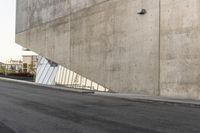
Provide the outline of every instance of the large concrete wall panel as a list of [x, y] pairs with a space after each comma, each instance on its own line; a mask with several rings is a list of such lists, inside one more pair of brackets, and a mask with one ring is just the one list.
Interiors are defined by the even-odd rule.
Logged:
[[29, 2], [29, 16], [30, 28], [32, 28], [39, 25], [46, 23], [59, 18], [62, 17], [66, 16], [70, 14], [70, 0], [28, 0]]
[[46, 29], [45, 25], [41, 25], [35, 28], [33, 28], [28, 32], [30, 32], [29, 35], [30, 35], [28, 39], [27, 40], [26, 48], [28, 48], [32, 49], [40, 55], [44, 55], [46, 52], [47, 51], [46, 46]]
[[29, 15], [28, 18], [29, 16], [30, 27], [28, 28], [32, 28], [48, 21], [48, 14], [47, 16], [49, 0], [28, 0], [29, 6], [28, 5], [29, 9]]
[[47, 58], [59, 63], [59, 64], [64, 66], [68, 68], [70, 67], [70, 18], [68, 15], [67, 17], [63, 17], [58, 19], [55, 20], [57, 21], [53, 21], [47, 24], [46, 25], [46, 50], [47, 50], [45, 54], [43, 55]]
[[[94, 7], [72, 15], [71, 28], [71, 69], [86, 76], [89, 78], [102, 84], [114, 91], [119, 92], [131, 92], [147, 94], [157, 94], [158, 86], [158, 75], [159, 43], [159, 0], [150, 0], [147, 2], [144, 0], [120, 0], [116, 1], [110, 1], [104, 4], [98, 5]], [[143, 8], [147, 9], [147, 14], [143, 16], [137, 14], [137, 11]]]
[[28, 0], [17, 0], [16, 3], [17, 7], [16, 8], [16, 33], [22, 32], [29, 28], [29, 9], [28, 11], [29, 7], [28, 4]]
[[24, 31], [38, 26], [60, 18], [63, 17], [65, 17], [71, 14], [82, 10], [102, 3], [107, 1], [109, 0], [17, 0], [17, 13], [16, 24], [17, 30], [16, 28], [16, 33], [19, 33]]
[[[108, 32], [105, 26], [106, 22], [109, 18], [105, 18], [104, 15], [105, 15], [104, 6], [99, 6], [96, 8], [97, 7], [90, 9], [85, 9], [84, 11], [73, 14], [72, 13], [71, 20], [71, 63], [71, 69], [78, 73], [83, 75], [88, 78], [104, 85], [105, 85], [105, 71], [106, 59], [105, 55], [108, 48], [107, 49], [107, 45], [109, 45], [103, 42], [108, 40], [103, 40], [103, 37], [107, 37], [107, 32]], [[98, 75], [96, 74], [99, 73]]]
[[95, 6], [104, 2], [108, 1], [110, 0], [71, 0], [71, 12], [74, 13], [79, 11], [90, 7]]
[[191, 98], [200, 99], [200, 35], [200, 14], [199, 16], [200, 8], [200, 0], [162, 0], [161, 7], [162, 7], [161, 18], [161, 52], [160, 50], [161, 56], [161, 95], [164, 96], [176, 97], [185, 98]]
[[[159, 53], [159, 0], [151, 0], [147, 1], [143, 0], [138, 0], [134, 1], [128, 0], [130, 1], [119, 1], [116, 6], [117, 7], [114, 11], [114, 37], [114, 41], [107, 59], [107, 65], [106, 67], [110, 73], [107, 77], [106, 84], [110, 83], [110, 88], [116, 88], [116, 92], [126, 92], [148, 94], [155, 95], [159, 94], [158, 87]], [[147, 9], [147, 14], [143, 16], [137, 14], [137, 11], [141, 9]], [[119, 83], [114, 83], [115, 79]]]

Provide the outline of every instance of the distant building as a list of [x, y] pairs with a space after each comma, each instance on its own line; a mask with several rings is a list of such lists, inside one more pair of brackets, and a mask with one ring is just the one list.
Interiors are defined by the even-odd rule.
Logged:
[[5, 64], [1, 62], [0, 63], [0, 69], [3, 68], [5, 68]]
[[0, 62], [0, 67], [6, 65], [4, 63]]
[[1, 62], [0, 63], [0, 75], [4, 73], [5, 73], [5, 64]]
[[8, 71], [12, 71], [18, 73], [18, 72], [22, 72], [23, 64], [21, 60], [16, 60], [11, 59], [7, 60], [5, 64], [3, 64]]
[[22, 58], [23, 62], [23, 72], [27, 72], [32, 73], [36, 72], [37, 66], [37, 55], [22, 55], [23, 59]]

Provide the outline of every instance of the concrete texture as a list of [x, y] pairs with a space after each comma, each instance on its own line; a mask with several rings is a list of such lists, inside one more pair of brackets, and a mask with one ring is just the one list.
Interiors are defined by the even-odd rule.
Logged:
[[10, 82], [0, 81], [0, 130], [3, 133], [94, 133], [147, 133], [196, 133], [200, 132], [199, 125], [200, 127], [200, 109], [197, 107], [193, 107], [182, 105], [178, 105], [153, 102], [140, 102], [132, 100], [126, 100], [115, 98], [99, 96], [87, 95], [76, 93], [65, 92], [53, 89], [49, 89], [41, 87], [18, 83]]
[[161, 49], [160, 53], [161, 53], [161, 95], [164, 96], [187, 98], [200, 99], [200, 44], [199, 46], [200, 40], [200, 14], [199, 16], [200, 8], [200, 0], [162, 0], [161, 3], [161, 44], [160, 42]]
[[[93, 80], [99, 82], [111, 90], [119, 92], [132, 92], [154, 94], [158, 86], [158, 47], [159, 49], [158, 40], [159, 30], [158, 4], [157, 0], [150, 0], [142, 5], [141, 1], [125, 0], [121, 1], [111, 1], [100, 5], [72, 15], [71, 22], [71, 69], [89, 77]], [[148, 15], [144, 16], [137, 15], [138, 8], [145, 7], [148, 11]], [[145, 39], [142, 39], [144, 35]]]
[[[157, 95], [184, 98], [200, 99], [200, 93], [199, 78], [200, 72], [199, 68], [200, 56], [200, 51], [198, 43], [199, 25], [199, 17], [198, 13], [200, 8], [199, 0], [105, 0], [55, 0], [38, 0], [40, 1], [29, 0], [25, 2], [21, 0], [17, 0], [16, 35], [16, 42], [23, 46], [28, 48], [86, 77], [116, 92], [135, 93], [153, 95]], [[146, 9], [148, 14], [142, 15], [136, 14], [141, 9]]]

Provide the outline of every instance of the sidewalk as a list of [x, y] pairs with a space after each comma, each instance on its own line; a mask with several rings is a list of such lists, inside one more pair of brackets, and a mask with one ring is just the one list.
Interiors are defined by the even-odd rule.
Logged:
[[33, 82], [18, 80], [13, 79], [5, 78], [0, 77], [0, 80], [8, 81], [13, 82], [27, 84], [37, 86], [54, 89], [60, 90], [77, 93], [90, 94], [96, 96], [101, 96], [117, 98], [122, 99], [134, 101], [143, 102], [156, 102], [172, 104], [180, 104], [198, 107], [200, 107], [200, 100], [182, 99], [171, 98], [156, 96], [141, 95], [137, 94], [131, 94], [115, 93], [99, 92], [95, 92], [90, 90], [76, 89], [67, 87], [57, 86], [52, 86], [40, 84], [37, 84]]
[[99, 92], [95, 92], [94, 96], [95, 95], [99, 96], [103, 96], [117, 98], [128, 100], [142, 102], [157, 102], [171, 104], [179, 104], [179, 105], [181, 104], [186, 105], [193, 106], [197, 107], [196, 106], [200, 107], [200, 100], [183, 99], [170, 98], [166, 97], [154, 96], [143, 95], [135, 94], [130, 94], [114, 93], [109, 93]]
[[21, 80], [12, 79], [0, 77], [0, 80], [13, 82], [18, 83], [26, 84], [31, 85], [42, 87], [54, 89], [66, 91], [71, 92], [78, 93], [82, 93], [87, 94], [94, 93], [94, 91], [89, 90], [77, 89], [66, 87], [60, 86], [48, 85], [38, 84], [34, 82], [25, 81]]

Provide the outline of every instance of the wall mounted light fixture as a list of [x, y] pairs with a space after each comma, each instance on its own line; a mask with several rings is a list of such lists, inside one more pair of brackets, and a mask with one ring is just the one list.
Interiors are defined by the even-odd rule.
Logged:
[[137, 14], [143, 15], [147, 13], [146, 9], [141, 9], [137, 11]]

